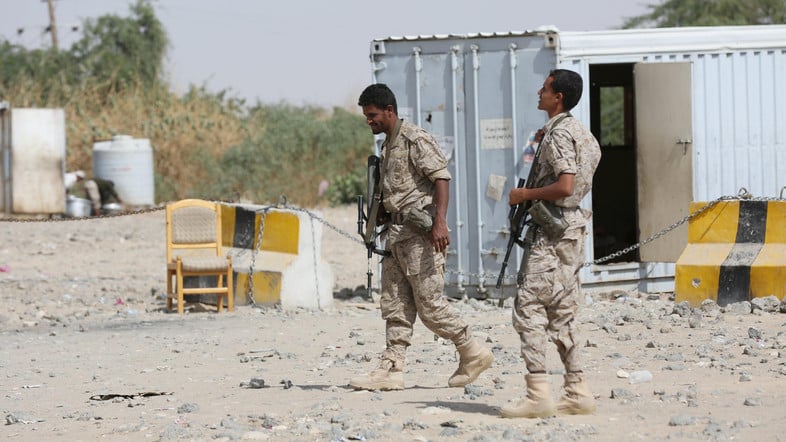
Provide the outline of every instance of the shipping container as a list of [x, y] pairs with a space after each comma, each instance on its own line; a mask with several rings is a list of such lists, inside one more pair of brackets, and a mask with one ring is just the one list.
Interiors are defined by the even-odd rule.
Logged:
[[494, 288], [508, 240], [508, 193], [520, 177], [526, 177], [531, 163], [530, 136], [546, 122], [546, 113], [537, 109], [537, 91], [552, 68], [576, 70], [584, 79], [583, 97], [572, 113], [590, 128], [601, 143], [603, 155], [594, 179], [593, 190], [581, 204], [594, 213], [586, 241], [586, 263], [579, 274], [585, 289], [607, 290], [611, 288], [657, 292], [673, 290], [674, 263], [687, 243], [687, 223], [681, 225], [649, 243], [596, 265], [590, 262], [637, 244], [687, 217], [691, 201], [710, 201], [725, 195], [736, 195], [743, 188], [755, 196], [777, 196], [786, 184], [786, 25], [670, 28], [577, 32], [563, 32], [549, 27], [519, 32], [391, 37], [371, 41], [370, 54], [374, 82], [387, 83], [397, 96], [400, 115], [434, 134], [448, 158], [452, 181], [448, 221], [452, 234], [447, 264], [448, 293], [454, 296], [492, 297], [512, 295], [521, 251], [516, 247], [502, 292]]
[[7, 102], [1, 102], [0, 107], [0, 148], [2, 168], [2, 179], [0, 183], [2, 210], [5, 214], [63, 214], [66, 205], [64, 175], [66, 148], [65, 113], [63, 109], [12, 108]]

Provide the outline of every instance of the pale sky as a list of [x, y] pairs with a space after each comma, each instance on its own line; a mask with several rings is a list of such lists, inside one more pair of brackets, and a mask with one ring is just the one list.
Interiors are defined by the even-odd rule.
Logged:
[[[386, 2], [351, 0], [156, 0], [153, 5], [171, 40], [166, 61], [167, 77], [176, 92], [184, 92], [189, 84], [204, 85], [211, 91], [229, 90], [229, 95], [245, 98], [252, 104], [258, 99], [264, 103], [288, 102], [295, 105], [340, 106], [350, 108], [355, 105], [357, 96], [370, 81], [369, 44], [373, 39], [394, 36], [520, 31], [552, 24], [562, 31], [600, 30], [618, 28], [626, 18], [649, 12], [646, 6], [661, 0], [558, 0], [544, 1], [510, 0], [402, 0]], [[43, 31], [50, 21], [46, 0], [0, 0], [0, 37], [28, 48], [51, 47], [51, 37]], [[79, 34], [70, 29], [85, 19], [111, 14], [127, 17], [133, 0], [54, 0], [60, 48], [68, 48]]]

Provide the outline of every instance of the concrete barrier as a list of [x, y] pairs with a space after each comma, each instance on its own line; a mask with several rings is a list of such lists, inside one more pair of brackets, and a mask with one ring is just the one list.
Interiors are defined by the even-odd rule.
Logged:
[[[252, 302], [258, 305], [272, 305], [279, 304], [285, 309], [293, 308], [322, 309], [332, 305], [334, 277], [330, 265], [321, 259], [322, 223], [314, 219], [307, 212], [268, 206], [221, 203], [222, 229], [222, 251], [232, 256], [233, 267], [234, 305], [247, 305]], [[194, 278], [189, 285], [198, 287], [209, 282]], [[200, 302], [216, 302], [214, 298], [200, 298]]]
[[321, 309], [332, 305], [333, 297], [332, 293], [334, 279], [331, 267], [321, 259], [322, 223], [314, 219], [306, 212], [267, 206], [222, 204], [223, 248], [232, 255], [235, 274], [235, 304], [240, 305], [251, 303], [251, 296], [256, 304], [270, 305], [279, 303], [284, 308], [296, 308]]
[[[786, 294], [786, 201], [735, 200], [719, 202], [689, 222], [688, 233], [688, 244], [677, 261], [675, 272], [675, 302], [687, 301], [695, 306], [707, 299], [715, 300], [721, 306], [740, 301], [749, 301], [754, 298], [773, 295], [782, 300]], [[693, 202], [690, 208], [691, 214], [708, 204], [704, 202]]]

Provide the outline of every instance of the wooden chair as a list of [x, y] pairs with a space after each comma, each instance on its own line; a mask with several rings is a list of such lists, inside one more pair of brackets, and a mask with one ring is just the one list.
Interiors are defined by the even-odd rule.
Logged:
[[[167, 271], [167, 309], [172, 310], [172, 300], [177, 299], [177, 310], [181, 315], [184, 310], [184, 295], [217, 294], [217, 311], [221, 313], [223, 306], [223, 297], [227, 296], [227, 307], [230, 312], [234, 309], [233, 295], [232, 262], [230, 256], [222, 256], [221, 244], [222, 236], [220, 204], [196, 199], [187, 199], [166, 205]], [[193, 288], [184, 288], [184, 277], [216, 276], [216, 286]]]

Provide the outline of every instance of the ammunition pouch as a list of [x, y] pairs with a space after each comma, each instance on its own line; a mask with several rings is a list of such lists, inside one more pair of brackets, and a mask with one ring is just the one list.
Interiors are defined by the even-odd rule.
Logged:
[[428, 206], [418, 209], [412, 209], [406, 212], [399, 212], [391, 214], [391, 219], [394, 224], [403, 225], [410, 225], [423, 233], [427, 233], [431, 232], [434, 223], [432, 214], [430, 209], [433, 206]]
[[557, 206], [550, 202], [546, 201], [538, 200], [531, 205], [529, 212], [533, 220], [546, 234], [551, 239], [557, 239], [561, 237], [568, 228], [568, 224], [564, 217], [562, 208]]

